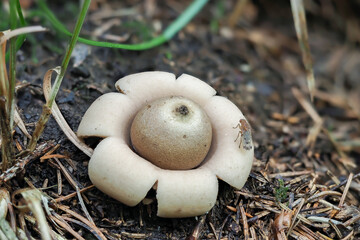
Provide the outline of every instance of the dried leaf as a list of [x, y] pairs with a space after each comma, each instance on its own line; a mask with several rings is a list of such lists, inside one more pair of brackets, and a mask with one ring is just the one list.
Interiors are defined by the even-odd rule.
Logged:
[[[52, 114], [54, 118], [60, 127], [71, 142], [86, 154], [86, 155], [91, 156], [93, 152], [93, 150], [80, 140], [67, 123], [56, 103], [57, 102], [54, 102], [51, 109]], [[52, 74], [55, 71], [58, 75], [60, 71], [60, 67], [55, 67], [55, 68], [48, 70], [44, 77], [43, 82], [43, 88], [44, 94], [46, 101], [49, 101], [50, 94], [52, 90], [51, 82], [51, 78]]]
[[308, 35], [306, 23], [306, 19], [303, 0], [291, 0], [291, 5], [294, 21], [297, 36], [302, 53], [302, 57], [305, 68], [307, 75], [307, 79], [308, 87], [310, 92], [311, 100], [313, 100], [314, 93], [315, 89], [315, 81], [313, 69], [313, 63], [310, 50], [308, 39]]

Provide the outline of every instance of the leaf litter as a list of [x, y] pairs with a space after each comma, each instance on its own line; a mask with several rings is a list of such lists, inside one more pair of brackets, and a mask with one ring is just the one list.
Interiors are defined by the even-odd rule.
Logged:
[[[208, 214], [190, 219], [163, 219], [156, 217], [156, 202], [150, 198], [134, 208], [127, 207], [106, 196], [94, 188], [87, 176], [88, 157], [73, 146], [51, 119], [35, 151], [29, 155], [21, 155], [27, 139], [23, 124], [15, 134], [19, 154], [15, 165], [0, 175], [1, 191], [0, 198], [0, 234], [10, 239], [25, 239], [29, 236], [50, 236], [55, 239], [229, 239], [355, 239], [360, 235], [360, 219], [359, 198], [360, 192], [359, 153], [359, 107], [355, 100], [360, 87], [355, 80], [359, 62], [357, 58], [349, 57], [345, 68], [341, 65], [346, 57], [360, 51], [356, 46], [340, 41], [338, 36], [347, 37], [354, 42], [360, 41], [354, 34], [339, 28], [332, 20], [333, 15], [343, 20], [343, 24], [358, 22], [349, 6], [356, 3], [322, 2], [304, 6], [311, 19], [308, 23], [308, 41], [312, 49], [314, 73], [317, 77], [316, 88], [310, 90], [314, 98], [312, 102], [308, 98], [309, 91], [304, 84], [307, 74], [301, 63], [301, 52], [294, 43], [295, 32], [293, 28], [290, 4], [242, 1], [232, 10], [233, 1], [225, 2], [225, 11], [230, 15], [229, 19], [220, 20], [220, 29], [209, 38], [206, 20], [218, 6], [210, 3], [204, 11], [169, 43], [156, 49], [137, 53], [104, 49], [96, 49], [79, 64], [89, 71], [90, 77], [66, 75], [58, 99], [65, 98], [67, 92], [74, 92], [76, 105], [65, 101], [58, 105], [71, 128], [75, 129], [82, 115], [93, 100], [103, 92], [114, 91], [113, 83], [123, 75], [146, 70], [162, 70], [177, 73], [187, 72], [209, 82], [220, 94], [229, 98], [245, 112], [252, 130], [255, 157], [252, 171], [244, 188], [237, 191], [221, 182], [217, 204]], [[30, 97], [32, 107], [18, 110], [26, 128], [30, 131], [44, 101], [38, 93], [30, 88], [18, 89], [18, 104]], [[56, 61], [52, 58], [42, 66], [36, 68], [25, 58], [23, 64], [27, 65], [23, 76], [31, 85], [39, 85], [38, 78]], [[166, 16], [171, 15], [170, 10], [179, 7], [174, 1], [157, 6], [149, 4]], [[106, 10], [116, 12], [115, 8], [126, 7], [120, 3], [104, 1], [106, 6], [117, 6]], [[285, 12], [278, 17], [272, 10], [277, 7]], [[337, 11], [337, 5], [343, 6], [345, 10]], [[171, 61], [166, 56], [166, 51], [171, 53]], [[288, 19], [282, 22], [279, 28], [279, 19]], [[111, 32], [110, 28], [104, 30], [104, 34]], [[138, 8], [135, 13], [147, 10]], [[47, 53], [43, 48], [39, 55]], [[125, 17], [140, 17], [130, 14]], [[109, 21], [104, 18], [96, 21]]]

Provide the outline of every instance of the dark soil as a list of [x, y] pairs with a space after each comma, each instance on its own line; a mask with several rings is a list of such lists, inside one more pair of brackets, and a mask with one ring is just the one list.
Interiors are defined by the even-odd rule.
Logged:
[[[58, 105], [71, 128], [76, 130], [83, 114], [93, 101], [104, 93], [116, 91], [114, 84], [119, 78], [134, 73], [146, 71], [166, 71], [174, 73], [178, 76], [185, 73], [195, 76], [205, 81], [217, 90], [218, 94], [227, 97], [241, 109], [251, 125], [255, 152], [254, 166], [247, 183], [241, 191], [236, 190], [221, 181], [218, 200], [215, 206], [206, 216], [182, 219], [164, 219], [156, 216], [156, 202], [129, 208], [94, 188], [83, 193], [86, 206], [97, 227], [110, 239], [186, 239], [279, 239], [276, 234], [282, 231], [276, 220], [282, 211], [278, 204], [282, 181], [288, 189], [283, 192], [280, 202], [289, 203], [303, 197], [307, 198], [337, 185], [336, 178], [340, 181], [348, 179], [350, 173], [358, 174], [360, 161], [359, 129], [360, 111], [360, 50], [358, 46], [360, 41], [358, 12], [360, 5], [355, 1], [340, 3], [333, 1], [308, 1], [306, 5], [310, 45], [314, 62], [317, 90], [312, 104], [322, 119], [324, 131], [320, 131], [315, 140], [307, 144], [307, 138], [314, 124], [309, 112], [302, 107], [301, 101], [295, 97], [293, 88], [299, 89], [305, 97], [305, 101], [310, 102], [306, 81], [306, 76], [297, 40], [289, 1], [248, 1], [242, 15], [231, 21], [236, 1], [210, 1], [192, 22], [167, 43], [147, 51], [130, 51], [100, 48], [78, 44], [79, 50], [87, 52], [83, 61], [72, 59], [57, 98]], [[120, 17], [121, 23], [104, 32], [123, 37], [127, 43], [142, 42], [159, 32], [154, 25], [161, 24], [162, 30], [183, 11], [191, 1], [113, 1], [103, 0], [90, 11], [83, 29], [83, 34], [90, 34], [113, 18], [110, 14], [119, 9], [128, 10], [129, 14]], [[19, 81], [31, 84], [17, 90], [17, 104], [31, 134], [45, 102], [41, 88], [43, 76], [48, 69], [60, 65], [68, 38], [52, 31], [33, 35], [34, 41], [26, 41], [18, 55], [17, 72]], [[48, 188], [42, 190], [54, 199], [73, 193], [74, 189], [66, 178], [62, 177], [62, 193], [58, 195], [58, 164], [51, 159], [41, 162], [37, 159], [26, 166], [24, 174], [20, 174], [5, 185], [11, 191], [28, 187], [28, 180], [37, 188], [42, 188], [46, 180]], [[61, 147], [55, 152], [67, 156], [70, 160], [58, 159], [68, 170], [80, 189], [92, 185], [86, 172], [89, 158], [74, 146], [65, 136], [54, 120], [50, 119], [39, 142], [54, 140]], [[341, 236], [330, 226], [320, 227], [314, 224], [298, 224], [288, 238], [293, 239], [301, 235], [306, 239], [325, 239], [311, 233], [318, 233], [338, 240]], [[77, 7], [78, 2], [56, 3], [49, 6], [71, 30], [77, 16], [68, 9]], [[345, 201], [346, 206], [354, 206], [353, 214], [359, 214], [359, 180], [355, 178]], [[360, 223], [356, 221], [348, 227], [339, 227], [342, 237], [348, 236], [359, 237]], [[330, 212], [319, 214], [316, 210], [305, 212], [305, 208], [322, 207], [321, 203], [309, 202], [303, 205], [303, 215], [307, 217], [311, 215], [329, 217]], [[60, 203], [84, 216], [76, 196]], [[70, 225], [86, 239], [95, 239], [94, 235], [77, 224]], [[94, 21], [95, 14], [101, 11], [108, 6], [110, 17]], [[25, 147], [26, 140], [21, 131], [16, 129], [15, 139]], [[333, 213], [332, 218], [345, 223], [351, 216], [342, 218]], [[338, 206], [340, 200], [329, 197], [328, 201]], [[29, 225], [30, 232], [39, 238], [33, 227]], [[243, 209], [246, 213], [247, 221], [241, 214]], [[55, 48], [61, 48], [61, 53], [56, 53]], [[343, 193], [343, 188], [337, 187], [338, 192]], [[68, 239], [73, 237], [69, 234], [64, 234]]]

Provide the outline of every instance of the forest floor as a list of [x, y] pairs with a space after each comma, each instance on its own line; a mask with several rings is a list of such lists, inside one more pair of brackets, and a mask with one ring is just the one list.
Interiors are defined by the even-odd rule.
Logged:
[[[83, 115], [92, 102], [102, 94], [116, 91], [114, 84], [119, 78], [134, 73], [146, 71], [167, 71], [179, 75], [186, 73], [197, 77], [207, 82], [222, 96], [227, 97], [241, 109], [251, 125], [255, 152], [253, 167], [245, 187], [238, 191], [221, 181], [219, 188], [219, 195], [215, 206], [208, 214], [196, 218], [174, 219], [164, 219], [156, 216], [156, 201], [148, 205], [140, 204], [135, 207], [128, 207], [109, 197], [93, 187], [84, 190], [82, 194], [85, 205], [96, 226], [109, 239], [284, 239], [285, 235], [290, 239], [352, 239], [360, 237], [360, 182], [359, 178], [360, 150], [360, 39], [358, 11], [360, 7], [355, 1], [306, 1], [306, 6], [310, 46], [313, 58], [316, 81], [316, 89], [312, 103], [307, 89], [306, 76], [296, 35], [289, 1], [247, 1], [240, 13], [236, 11], [236, 1], [211, 1], [193, 20], [170, 41], [158, 47], [144, 51], [130, 51], [93, 47], [78, 43], [57, 98], [58, 106], [71, 127], [76, 130]], [[85, 215], [76, 195], [73, 182], [81, 189], [92, 185], [87, 174], [88, 157], [75, 147], [65, 136], [55, 121], [51, 118], [39, 142], [60, 146], [56, 149], [57, 159], [34, 159], [26, 165], [24, 171], [9, 181], [5, 185], [10, 192], [29, 187], [36, 187], [55, 200], [60, 217], [76, 219], [75, 215], [63, 210], [67, 207], [80, 215]], [[111, 1], [105, 0], [92, 6], [81, 33], [104, 41], [114, 37], [119, 41], [130, 43], [141, 42], [157, 35], [184, 10], [189, 2], [171, 1]], [[68, 39], [51, 30], [50, 32], [35, 34], [24, 45], [18, 54], [17, 75], [19, 82], [17, 93], [17, 104], [24, 122], [31, 133], [45, 102], [42, 91], [42, 79], [46, 71], [60, 64]], [[53, 2], [50, 6], [60, 20], [71, 30], [74, 26], [77, 12], [72, 10], [76, 3], [57, 4]], [[101, 239], [99, 235], [84, 228], [85, 223], [77, 218], [77, 222], [67, 221], [73, 229], [86, 239]], [[26, 147], [27, 137], [16, 128], [15, 139], [22, 147]], [[36, 236], [36, 227], [27, 222], [27, 229]], [[52, 29], [51, 25], [39, 22], [34, 17], [30, 24], [41, 24]], [[49, 221], [53, 229], [58, 228]], [[67, 232], [65, 237], [72, 238]]]

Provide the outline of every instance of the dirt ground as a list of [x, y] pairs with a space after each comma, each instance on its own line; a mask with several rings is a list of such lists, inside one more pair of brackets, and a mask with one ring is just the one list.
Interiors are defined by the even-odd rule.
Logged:
[[[227, 97], [239, 107], [247, 118], [252, 127], [255, 156], [252, 171], [244, 188], [240, 190], [233, 189], [224, 182], [220, 182], [218, 199], [214, 208], [207, 214], [196, 218], [174, 219], [164, 219], [156, 216], [156, 200], [148, 205], [141, 204], [135, 207], [128, 207], [107, 196], [95, 188], [84, 191], [83, 196], [87, 210], [97, 226], [108, 239], [285, 239], [286, 235], [290, 239], [358, 239], [360, 235], [359, 183], [360, 145], [359, 121], [360, 117], [360, 34], [359, 15], [360, 5], [358, 1], [305, 1], [308, 24], [309, 42], [313, 58], [317, 89], [311, 104], [306, 81], [306, 76], [296, 35], [289, 1], [246, 1], [240, 13], [236, 12], [236, 1], [215, 0], [209, 2], [196, 18], [170, 41], [158, 47], [144, 51], [129, 51], [95, 47], [78, 44], [76, 49], [77, 57], [72, 59], [57, 99], [57, 103], [72, 129], [76, 130], [83, 114], [93, 101], [104, 93], [116, 91], [114, 84], [120, 78], [129, 74], [146, 71], [167, 71], [179, 75], [186, 73], [200, 78], [216, 89], [219, 95]], [[141, 42], [157, 35], [186, 8], [190, 1], [120, 1], [98, 0], [88, 15], [82, 33], [90, 38], [94, 38], [94, 32], [101, 32], [97, 39], [106, 40], [110, 34], [127, 43]], [[61, 170], [62, 164], [80, 189], [91, 186], [87, 173], [89, 158], [74, 146], [66, 137], [52, 118], [48, 123], [40, 142], [54, 141], [61, 146], [55, 151], [67, 158], [43, 160], [35, 159], [25, 167], [25, 171], [5, 184], [10, 192], [33, 185], [55, 199], [75, 192], [74, 188]], [[31, 133], [45, 102], [41, 88], [43, 76], [48, 69], [60, 65], [68, 38], [56, 32], [50, 24], [34, 18], [27, 20], [32, 24], [41, 24], [51, 28], [50, 32], [35, 34], [24, 45], [18, 54], [17, 76], [24, 86], [17, 91], [17, 104]], [[49, 5], [57, 17], [71, 29], [75, 25], [77, 2], [71, 1], [64, 4], [53, 2]], [[86, 239], [102, 239], [80, 223], [68, 221], [71, 227]], [[75, 196], [58, 203], [85, 217], [78, 200]], [[15, 139], [24, 147], [27, 140], [20, 130], [16, 128]], [[39, 238], [36, 227], [28, 222], [27, 229], [35, 238]], [[74, 218], [71, 214], [58, 210], [59, 215]], [[72, 234], [64, 233], [65, 238], [73, 239]], [[62, 188], [59, 193], [59, 174]], [[104, 29], [104, 25], [110, 25], [110, 29]], [[49, 221], [53, 229], [57, 228]]]

